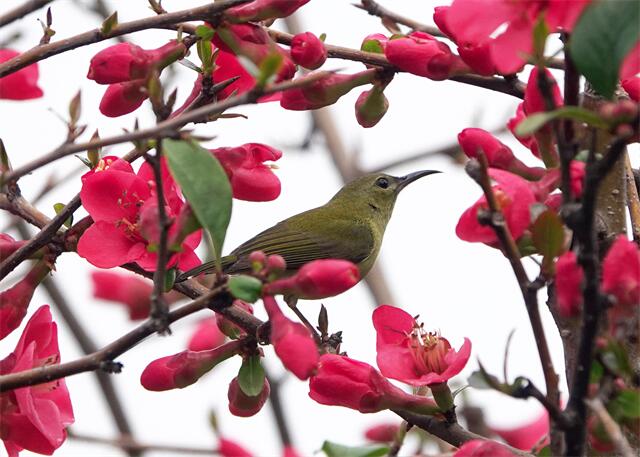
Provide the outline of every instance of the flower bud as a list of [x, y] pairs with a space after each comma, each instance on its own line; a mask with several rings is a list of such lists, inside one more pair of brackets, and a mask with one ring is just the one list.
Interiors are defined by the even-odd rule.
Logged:
[[640, 77], [636, 76], [636, 77], [629, 78], [622, 81], [621, 84], [624, 89], [632, 100], [636, 102], [640, 102]]
[[327, 51], [323, 42], [310, 32], [306, 32], [295, 35], [292, 39], [290, 52], [293, 62], [313, 71], [323, 65], [327, 58]]
[[466, 43], [462, 45], [458, 46], [458, 52], [462, 60], [476, 73], [483, 76], [490, 76], [498, 72], [497, 71], [492, 57], [491, 42], [486, 42], [480, 44]]
[[392, 442], [395, 438], [400, 428], [399, 424], [395, 423], [385, 423], [368, 428], [365, 432], [366, 439], [373, 442], [386, 443]]
[[455, 38], [452, 32], [449, 28], [447, 24], [447, 16], [451, 6], [438, 6], [434, 8], [433, 20], [439, 30], [448, 37], [455, 41]]
[[318, 371], [310, 380], [309, 385], [310, 390], [309, 395], [312, 399], [321, 404], [341, 406], [357, 410], [363, 413], [371, 413], [389, 409], [397, 409], [430, 415], [435, 414], [440, 411], [432, 400], [421, 396], [416, 396], [408, 394], [392, 384], [373, 367], [365, 363], [343, 356], [332, 354], [325, 354], [321, 356]]
[[228, 407], [231, 414], [240, 417], [249, 417], [258, 413], [262, 408], [269, 397], [270, 391], [270, 386], [268, 381], [265, 377], [262, 391], [256, 396], [252, 397], [245, 394], [239, 386], [238, 378], [236, 376], [229, 385], [228, 396], [229, 403]]
[[247, 4], [234, 7], [229, 9], [224, 13], [227, 20], [240, 23], [247, 22], [255, 22], [279, 18], [284, 18], [289, 16], [302, 6], [309, 2], [309, 0], [255, 0]]
[[635, 243], [627, 239], [625, 235], [619, 235], [610, 248], [605, 257], [602, 266], [602, 288], [604, 292], [615, 297], [617, 306], [632, 307], [640, 304], [640, 251]]
[[301, 455], [296, 449], [289, 445], [290, 446], [285, 446], [285, 447], [283, 451], [283, 457], [302, 457], [302, 453]]
[[149, 316], [150, 308], [150, 299], [153, 287], [150, 281], [133, 275], [116, 273], [111, 271], [92, 271], [91, 276], [93, 287], [93, 295], [95, 298], [124, 304], [127, 308], [130, 319], [135, 320], [143, 319]]
[[0, 259], [5, 259], [28, 242], [25, 240], [17, 240], [13, 239], [10, 235], [4, 233], [0, 233]]
[[265, 308], [267, 312], [271, 326], [271, 332], [270, 339], [276, 353], [282, 362], [286, 369], [290, 371], [301, 380], [308, 379], [315, 371], [317, 367], [319, 358], [318, 350], [316, 344], [309, 331], [304, 325], [289, 320], [282, 312], [279, 308], [275, 300], [272, 296], [265, 296], [263, 299]]
[[307, 263], [293, 276], [277, 280], [264, 286], [264, 293], [269, 295], [278, 294], [291, 294], [304, 299], [321, 299], [337, 295], [346, 291], [359, 282], [360, 276], [357, 266], [347, 260], [333, 259], [323, 259]]
[[272, 255], [268, 257], [267, 262], [266, 268], [269, 274], [273, 274], [274, 273], [278, 274], [284, 272], [286, 269], [286, 262], [283, 256], [277, 255]]
[[573, 251], [568, 251], [559, 257], [556, 263], [556, 277], [555, 281], [558, 310], [561, 316], [568, 318], [578, 316], [580, 312], [582, 304], [582, 289], [581, 285], [583, 280], [584, 274], [580, 265], [578, 265], [576, 255]]
[[269, 165], [265, 165], [265, 161], [278, 161], [282, 155], [281, 151], [266, 145], [258, 143], [248, 143], [238, 147], [225, 147], [210, 150], [220, 162], [230, 180], [234, 198], [249, 201], [270, 201], [275, 199], [281, 194], [281, 183]]
[[336, 74], [331, 73], [301, 88], [288, 90], [283, 93], [280, 102], [281, 106], [285, 109], [292, 110], [301, 110], [318, 109], [335, 103], [341, 97], [347, 93], [352, 89], [358, 86], [370, 83], [373, 79], [375, 75], [372, 70], [367, 70], [362, 72], [350, 75]]
[[118, 117], [135, 111], [148, 97], [145, 87], [144, 80], [137, 80], [126, 82], [109, 85], [101, 100], [99, 107], [101, 113], [108, 117]]
[[223, 438], [219, 438], [218, 452], [221, 457], [254, 457], [252, 454], [236, 442]]
[[[43, 96], [43, 90], [37, 85], [39, 76], [39, 71], [37, 63], [33, 63], [15, 72], [0, 78], [0, 99], [17, 100], [25, 100], [39, 98]], [[20, 53], [10, 49], [0, 49], [0, 64], [20, 55]]]
[[375, 126], [382, 118], [386, 113], [389, 107], [389, 103], [381, 88], [375, 84], [372, 89], [362, 92], [359, 96], [355, 104], [355, 112], [357, 121], [362, 127], [367, 128]]
[[[546, 111], [546, 103], [539, 87], [539, 82], [540, 70], [536, 67], [534, 67], [530, 74], [526, 88], [523, 105], [524, 111], [527, 115]], [[559, 107], [563, 105], [563, 99], [558, 85], [555, 79], [549, 70], [545, 68], [544, 71], [547, 80], [551, 88], [551, 93], [555, 107]]]
[[503, 445], [491, 440], [479, 439], [468, 441], [461, 446], [453, 455], [453, 457], [515, 457], [516, 455]]
[[[219, 329], [223, 334], [232, 339], [237, 339], [241, 336], [245, 334], [244, 330], [231, 321], [219, 314], [216, 318], [217, 325]], [[238, 307], [251, 314], [253, 314], [253, 309], [252, 305], [248, 303], [241, 300], [234, 300], [233, 305]]]
[[242, 349], [243, 341], [232, 341], [213, 349], [197, 352], [188, 350], [169, 356], [154, 360], [142, 372], [140, 380], [143, 387], [151, 391], [162, 391], [186, 387], [194, 383], [202, 376], [218, 364], [236, 354]]
[[145, 50], [138, 46], [128, 42], [120, 43], [109, 47], [97, 53], [91, 60], [87, 78], [93, 80], [99, 84], [112, 84], [146, 78], [153, 65], [165, 66], [181, 57], [187, 52], [183, 43], [173, 40], [161, 47], [154, 50]]
[[14, 330], [19, 327], [27, 312], [27, 310], [36, 288], [39, 284], [47, 275], [50, 271], [49, 265], [43, 261], [38, 261], [24, 278], [19, 281], [10, 288], [5, 290], [0, 293], [0, 339], [4, 338]]
[[435, 80], [445, 80], [460, 67], [459, 58], [452, 54], [448, 46], [444, 43], [437, 40], [432, 36], [423, 32], [413, 32], [406, 36], [391, 40], [386, 44], [385, 55], [390, 63], [407, 72]]
[[216, 316], [212, 316], [199, 321], [195, 330], [190, 337], [187, 347], [189, 351], [201, 351], [213, 349], [221, 345], [225, 342], [225, 336], [219, 329]]

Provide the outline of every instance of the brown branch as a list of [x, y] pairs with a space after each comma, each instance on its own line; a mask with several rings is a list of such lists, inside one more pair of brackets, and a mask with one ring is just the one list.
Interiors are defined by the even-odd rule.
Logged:
[[626, 154], [625, 161], [626, 180], [627, 200], [631, 222], [631, 228], [634, 240], [636, 244], [640, 244], [640, 199], [634, 176], [634, 172], [630, 161], [629, 154]]
[[592, 411], [596, 414], [607, 434], [615, 446], [620, 455], [624, 457], [634, 457], [638, 455], [632, 448], [621, 430], [617, 422], [612, 418], [600, 399], [598, 398], [584, 400]]
[[273, 413], [281, 444], [283, 448], [291, 445], [292, 443], [291, 435], [285, 412], [281, 395], [282, 382], [280, 379], [276, 380], [267, 373], [267, 377], [271, 388], [269, 399], [269, 404]]
[[361, 5], [354, 4], [355, 7], [365, 10], [370, 15], [376, 16], [382, 19], [386, 18], [396, 23], [404, 25], [415, 31], [421, 31], [435, 36], [444, 37], [447, 36], [436, 27], [423, 24], [419, 22], [393, 12], [380, 5], [375, 0], [361, 0]]
[[30, 0], [0, 16], [0, 28], [22, 18], [27, 15], [48, 4], [54, 0]]
[[5, 76], [40, 60], [80, 47], [135, 32], [152, 28], [162, 28], [182, 22], [195, 20], [212, 21], [216, 22], [217, 18], [228, 8], [250, 1], [251, 0], [225, 0], [198, 7], [154, 16], [118, 24], [108, 33], [103, 33], [99, 28], [74, 36], [51, 43], [37, 46], [5, 62], [0, 65], [0, 77]]
[[127, 452], [141, 453], [150, 451], [171, 453], [173, 455], [177, 454], [200, 455], [205, 455], [210, 456], [216, 454], [216, 448], [199, 448], [173, 445], [169, 445], [150, 443], [142, 443], [129, 436], [123, 436], [113, 439], [99, 437], [81, 434], [68, 429], [68, 437], [73, 440], [104, 445], [108, 445], [119, 448]]

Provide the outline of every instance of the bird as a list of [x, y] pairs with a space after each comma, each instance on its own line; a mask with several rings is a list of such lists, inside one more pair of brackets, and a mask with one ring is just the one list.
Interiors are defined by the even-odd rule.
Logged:
[[[386, 227], [392, 215], [394, 206], [399, 193], [409, 184], [425, 176], [441, 172], [434, 170], [421, 170], [399, 177], [383, 173], [370, 173], [357, 178], [346, 184], [325, 204], [290, 217], [265, 230], [242, 244], [221, 259], [223, 272], [230, 275], [251, 272], [252, 268], [249, 256], [253, 251], [261, 251], [268, 255], [281, 255], [286, 263], [285, 275], [291, 275], [308, 262], [321, 259], [342, 259], [350, 261], [358, 266], [360, 278], [364, 278], [372, 267], [379, 253]], [[210, 261], [176, 276], [177, 283], [202, 273], [208, 274], [216, 271], [216, 261]]]

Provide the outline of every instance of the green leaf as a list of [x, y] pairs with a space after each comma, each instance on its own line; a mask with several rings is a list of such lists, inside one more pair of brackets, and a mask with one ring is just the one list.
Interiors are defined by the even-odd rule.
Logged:
[[166, 270], [164, 280], [163, 288], [163, 292], [167, 293], [171, 291], [173, 287], [176, 278], [177, 272], [176, 268], [171, 268]]
[[376, 40], [367, 40], [362, 44], [361, 49], [362, 51], [374, 53], [381, 54], [384, 52], [382, 47], [378, 41]]
[[259, 67], [259, 74], [256, 81], [256, 85], [259, 87], [262, 87], [273, 79], [280, 68], [283, 61], [283, 57], [280, 53], [276, 52], [272, 52], [261, 61]]
[[518, 124], [515, 130], [516, 136], [521, 137], [529, 136], [537, 131], [549, 122], [553, 120], [562, 118], [571, 119], [585, 123], [598, 128], [608, 128], [608, 123], [602, 119], [599, 115], [594, 112], [575, 106], [565, 106], [557, 109], [553, 111], [536, 113], [526, 117], [523, 121]]
[[[612, 411], [612, 415], [618, 416], [624, 419], [635, 419], [640, 418], [640, 391], [628, 389], [622, 391], [614, 398], [610, 407]], [[614, 410], [617, 414], [614, 414]]]
[[[66, 204], [60, 203], [55, 203], [53, 206], [56, 215], [60, 213], [64, 208]], [[72, 215], [62, 224], [68, 228], [73, 224], [73, 215]]]
[[324, 43], [326, 40], [327, 35], [326, 33], [322, 33], [318, 38], [320, 38], [318, 39]]
[[540, 450], [536, 455], [539, 457], [552, 457], [551, 448], [549, 444], [541, 449]]
[[541, 15], [536, 22], [533, 31], [533, 45], [534, 54], [536, 61], [541, 62], [544, 58], [544, 54], [546, 42], [549, 32], [545, 18]]
[[103, 35], [109, 35], [113, 28], [117, 26], [118, 22], [118, 14], [116, 10], [114, 13], [113, 13], [104, 20], [101, 26], [100, 31]]
[[237, 275], [229, 278], [228, 283], [228, 287], [232, 295], [236, 298], [253, 304], [261, 296], [262, 288], [262, 282], [258, 279], [254, 277], [246, 275]]
[[243, 360], [243, 362], [238, 374], [238, 382], [239, 386], [244, 393], [249, 396], [252, 397], [258, 396], [263, 390], [265, 377], [265, 373], [260, 361], [261, 357], [258, 355], [254, 355]]
[[167, 158], [167, 162], [172, 175], [180, 187], [185, 197], [191, 206], [195, 215], [201, 224], [209, 233], [211, 237], [218, 270], [222, 270], [220, 260], [223, 245], [232, 210], [232, 192], [226, 173], [216, 158], [209, 151], [192, 141], [165, 139], [163, 143], [164, 154]]
[[495, 376], [487, 374], [487, 373], [481, 370], [476, 370], [468, 377], [467, 381], [469, 386], [481, 390], [494, 389], [494, 385], [501, 383]]
[[361, 446], [357, 447], [347, 446], [335, 443], [329, 441], [325, 441], [322, 446], [322, 450], [326, 455], [328, 457], [380, 457], [387, 454], [389, 450], [389, 446]]
[[200, 59], [202, 63], [203, 72], [206, 74], [210, 73], [213, 65], [212, 56], [212, 46], [211, 41], [203, 40], [199, 40], [197, 43], [197, 52]]
[[563, 252], [564, 244], [564, 230], [562, 222], [559, 216], [553, 210], [547, 210], [540, 215], [533, 224], [531, 228], [532, 236], [532, 240], [538, 252], [546, 259], [552, 259]]
[[579, 72], [583, 74], [599, 94], [609, 99], [614, 95], [622, 62], [637, 42], [640, 36], [640, 9], [637, 0], [601, 0], [591, 4], [582, 15], [571, 35], [569, 46], [572, 57]]
[[203, 25], [198, 25], [195, 30], [196, 36], [204, 40], [210, 41], [213, 37], [215, 33], [215, 31], [211, 28], [207, 26]]

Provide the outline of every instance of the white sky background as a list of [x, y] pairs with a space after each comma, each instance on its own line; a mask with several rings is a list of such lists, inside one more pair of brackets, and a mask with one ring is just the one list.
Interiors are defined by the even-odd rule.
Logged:
[[[509, 360], [510, 376], [527, 375], [542, 389], [544, 382], [525, 308], [509, 265], [498, 250], [460, 241], [453, 232], [460, 214], [480, 196], [480, 188], [449, 160], [438, 156], [388, 171], [399, 176], [420, 169], [437, 169], [446, 172], [414, 183], [399, 197], [379, 259], [396, 296], [396, 305], [421, 316], [427, 329], [438, 329], [458, 349], [466, 335], [473, 343], [472, 359], [457, 380], [461, 384], [476, 367], [477, 357], [495, 374], [501, 373], [504, 344], [510, 330], [516, 329]], [[145, 391], [139, 384], [140, 373], [151, 360], [183, 350], [194, 324], [203, 315], [196, 315], [172, 325], [172, 337], [152, 337], [117, 359], [125, 365], [122, 374], [112, 376], [140, 442], [215, 447], [216, 441], [207, 422], [208, 411], [216, 410], [223, 433], [262, 457], [282, 454], [269, 405], [249, 419], [236, 418], [227, 411], [227, 385], [240, 367], [239, 357], [224, 363], [192, 386], [182, 390], [159, 393]], [[399, 73], [386, 91], [391, 106], [385, 118], [373, 129], [363, 129], [356, 123], [353, 105], [362, 88], [354, 90], [330, 108], [349, 150], [359, 151], [362, 168], [375, 167], [397, 158], [451, 143], [464, 127], [496, 128], [515, 112], [517, 98], [453, 82], [439, 82]], [[274, 103], [232, 109], [250, 117], [196, 126], [196, 133], [217, 137], [207, 147], [233, 146], [248, 142], [262, 142], [282, 149], [285, 155], [278, 163], [283, 192], [277, 201], [266, 203], [235, 202], [227, 238], [226, 251], [285, 217], [326, 202], [342, 184], [321, 141], [316, 141], [310, 151], [300, 152], [291, 146], [301, 142], [310, 127], [310, 114], [283, 110]], [[64, 140], [65, 127], [55, 113], [66, 117], [68, 102], [80, 88], [82, 92], [82, 123], [88, 123], [85, 139], [98, 127], [102, 136], [114, 135], [131, 126], [136, 116], [144, 127], [154, 124], [149, 102], [129, 116], [112, 119], [100, 115], [97, 104], [106, 88], [86, 79], [89, 58], [116, 41], [106, 41], [40, 61], [40, 85], [46, 94], [42, 99], [25, 102], [0, 101], [0, 133], [14, 166], [20, 166], [50, 151]], [[318, 405], [307, 397], [308, 384], [289, 375], [282, 392], [295, 445], [303, 455], [311, 455], [327, 439], [352, 446], [364, 443], [362, 433], [368, 425], [398, 419], [391, 413], [364, 415], [348, 409]], [[54, 276], [73, 305], [73, 309], [100, 347], [134, 328], [123, 308], [91, 298], [90, 264], [72, 253], [60, 256]], [[366, 34], [385, 31], [378, 19], [358, 10], [345, 0], [314, 0], [298, 14], [305, 30], [327, 34], [327, 43], [357, 48]], [[331, 331], [343, 330], [343, 348], [350, 356], [375, 365], [375, 335], [371, 321], [372, 302], [363, 283], [343, 295], [324, 301], [329, 312]], [[115, 438], [117, 432], [91, 373], [67, 378], [76, 417], [74, 429], [79, 433]], [[489, 424], [514, 427], [533, 419], [542, 409], [535, 403], [509, 399], [494, 392], [467, 390], [474, 403], [484, 406]], [[53, 3], [54, 41], [100, 26], [100, 19], [78, 6], [89, 1], [59, 0]], [[24, 35], [10, 46], [23, 52], [37, 43], [42, 33], [36, 18], [44, 18], [44, 9], [0, 30], [0, 41], [19, 29]], [[19, 180], [26, 199], [34, 196], [52, 173], [60, 176], [77, 167], [80, 161], [70, 156]], [[446, 1], [380, 1], [394, 11], [430, 24], [433, 7]], [[123, 456], [116, 448], [68, 441], [56, 452], [56, 456]], [[541, 309], [556, 368], [562, 378], [561, 390], [566, 392], [560, 339], [544, 304]], [[37, 207], [52, 217], [54, 202], [66, 202], [81, 189], [79, 176], [48, 195]], [[146, 1], [107, 1], [123, 22], [151, 15]], [[82, 355], [55, 308], [51, 309], [58, 324], [62, 361], [69, 361]], [[135, 43], [145, 48], [156, 48], [174, 36], [171, 32], [149, 31], [128, 36]], [[178, 106], [190, 91], [196, 74], [176, 64], [179, 72], [168, 92], [178, 85]], [[171, 11], [205, 3], [201, 1], [164, 0], [163, 7]], [[0, 358], [13, 350], [22, 327], [0, 343]], [[500, 137], [526, 161], [533, 156], [508, 134]], [[270, 348], [265, 348], [267, 368], [278, 375], [285, 373]], [[363, 65], [331, 59], [324, 67], [360, 71]], [[300, 309], [314, 321], [321, 302], [304, 302]], [[30, 306], [29, 315], [49, 299], [39, 289]], [[103, 153], [121, 155], [130, 149], [126, 144], [105, 149]], [[22, 1], [3, 0], [1, 10], [11, 9]], [[537, 270], [531, 261], [525, 261], [532, 277]], [[256, 315], [266, 317], [261, 305], [256, 305]], [[75, 215], [77, 221], [86, 214], [82, 209]], [[5, 212], [0, 227], [10, 221]]]

